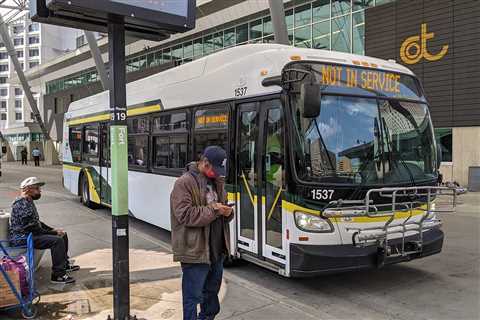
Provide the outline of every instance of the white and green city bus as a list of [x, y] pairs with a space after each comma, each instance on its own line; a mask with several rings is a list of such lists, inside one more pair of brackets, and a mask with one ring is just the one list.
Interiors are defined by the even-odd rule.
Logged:
[[[431, 255], [442, 251], [443, 235], [432, 201], [442, 189], [436, 187], [438, 162], [436, 147], [428, 106], [421, 85], [411, 71], [395, 62], [350, 54], [270, 44], [255, 44], [231, 48], [131, 83], [127, 85], [129, 211], [131, 216], [170, 231], [169, 197], [176, 178], [181, 175], [187, 163], [194, 161], [207, 145], [220, 145], [229, 152], [227, 185], [228, 201], [236, 203], [236, 214], [231, 226], [232, 258], [245, 259], [288, 276], [303, 276], [381, 266]], [[64, 186], [89, 206], [110, 205], [109, 92], [103, 92], [72, 103], [65, 116], [63, 160]]]

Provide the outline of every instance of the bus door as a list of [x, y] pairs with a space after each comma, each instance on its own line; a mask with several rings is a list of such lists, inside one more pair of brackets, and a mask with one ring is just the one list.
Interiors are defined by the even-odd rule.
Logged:
[[237, 204], [237, 213], [238, 247], [254, 254], [263, 259], [267, 258], [281, 263], [285, 262], [283, 227], [284, 223], [281, 205], [284, 180], [283, 115], [280, 100], [271, 100], [270, 101], [247, 103], [239, 105], [237, 117], [237, 172], [236, 176]]
[[100, 193], [101, 201], [106, 204], [111, 204], [111, 189], [109, 184], [110, 176], [110, 131], [109, 133], [110, 128], [108, 124], [102, 123], [100, 126], [100, 141], [101, 145], [100, 156]]

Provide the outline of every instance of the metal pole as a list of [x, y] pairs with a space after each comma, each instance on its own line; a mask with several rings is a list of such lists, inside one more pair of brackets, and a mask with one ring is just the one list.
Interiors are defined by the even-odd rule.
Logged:
[[27, 10], [30, 8], [26, 7], [15, 6], [7, 5], [0, 5], [0, 8], [3, 9], [20, 10]]
[[129, 259], [128, 214], [128, 174], [127, 151], [127, 128], [126, 117], [127, 113], [126, 104], [126, 81], [125, 58], [125, 31], [122, 17], [111, 17], [108, 28], [109, 45], [110, 81], [110, 99], [111, 121], [110, 134], [111, 138], [112, 202], [112, 229], [113, 263], [114, 320], [124, 320], [129, 319], [130, 308], [129, 289]]
[[288, 33], [285, 16], [283, 1], [279, 0], [269, 0], [269, 4], [272, 22], [274, 34], [275, 42], [281, 44], [289, 45]]
[[93, 33], [93, 32], [84, 30], [86, 31], [84, 31], [85, 36], [90, 48], [91, 53], [95, 63], [97, 71], [100, 77], [101, 83], [104, 90], [108, 90], [108, 76], [106, 70], [97, 42]]
[[20, 64], [16, 54], [13, 43], [8, 32], [8, 28], [3, 19], [2, 15], [0, 13], [0, 35], [3, 40], [9, 56], [11, 59], [18, 77], [31, 108], [36, 120], [39, 125], [42, 132], [45, 140], [51, 140], [49, 133], [44, 124], [41, 116], [35, 99], [34, 98], [27, 80], [24, 74], [23, 69]]

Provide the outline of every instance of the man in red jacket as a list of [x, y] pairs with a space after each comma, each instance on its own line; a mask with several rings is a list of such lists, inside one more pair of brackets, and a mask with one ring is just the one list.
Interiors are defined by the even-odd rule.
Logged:
[[[171, 195], [171, 210], [172, 244], [175, 261], [181, 262], [182, 271], [183, 315], [184, 320], [209, 319], [214, 319], [220, 310], [218, 297], [223, 275], [223, 260], [229, 254], [229, 223], [233, 218], [233, 209], [226, 204], [227, 197], [224, 186], [225, 181], [227, 154], [220, 146], [210, 146], [205, 149], [199, 161], [188, 165], [187, 170], [176, 182]], [[197, 314], [197, 307], [200, 303], [200, 314]]]

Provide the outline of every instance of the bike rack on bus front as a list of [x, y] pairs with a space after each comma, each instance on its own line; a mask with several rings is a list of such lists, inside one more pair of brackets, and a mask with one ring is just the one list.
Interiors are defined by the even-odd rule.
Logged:
[[[344, 200], [332, 201], [322, 212], [323, 218], [343, 218], [345, 222], [358, 217], [366, 217], [374, 219], [382, 217], [387, 219], [383, 225], [372, 227], [348, 227], [347, 232], [352, 230], [352, 242], [354, 246], [361, 247], [377, 245], [379, 261], [378, 265], [383, 266], [388, 259], [405, 258], [410, 255], [422, 252], [424, 230], [425, 231], [442, 226], [442, 221], [436, 217], [435, 213], [451, 213], [455, 212], [458, 191], [454, 188], [433, 186], [420, 186], [418, 187], [405, 187], [370, 189], [363, 200]], [[452, 202], [447, 204], [448, 208], [440, 210], [436, 208], [433, 202], [440, 195], [454, 198]], [[374, 203], [374, 199], [392, 199], [383, 203]], [[394, 222], [396, 219], [405, 218], [401, 223]], [[392, 235], [397, 235], [393, 240]], [[406, 237], [410, 237], [407, 243]], [[415, 218], [420, 215], [420, 219]], [[416, 240], [411, 239], [416, 236]], [[391, 243], [395, 239], [395, 244]]]

